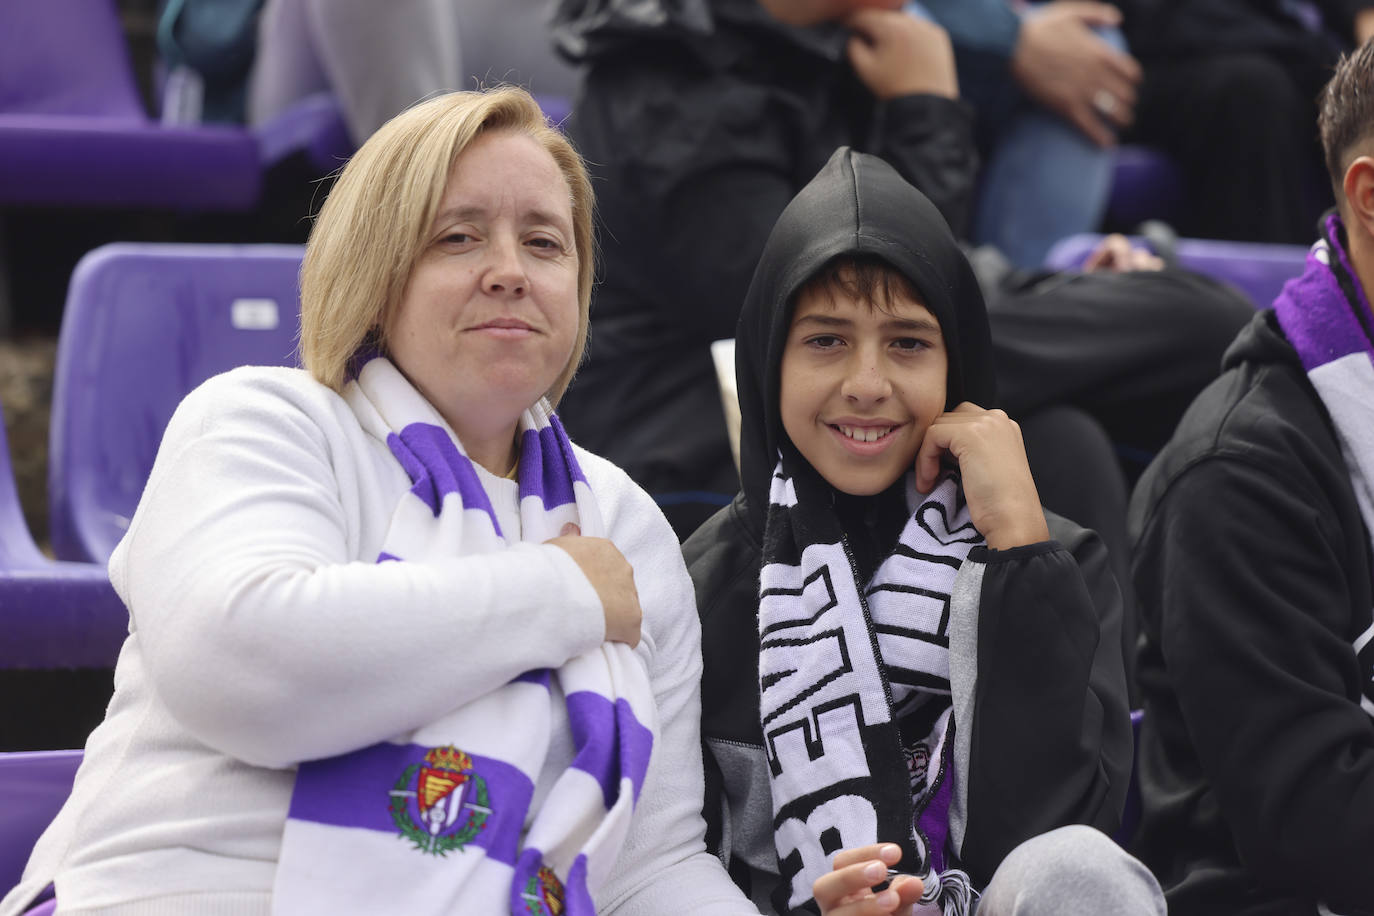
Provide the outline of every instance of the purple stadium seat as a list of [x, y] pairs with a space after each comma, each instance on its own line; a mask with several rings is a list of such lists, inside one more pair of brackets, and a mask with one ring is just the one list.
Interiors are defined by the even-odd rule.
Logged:
[[1139, 826], [1142, 805], [1139, 782], [1139, 737], [1144, 715], [1144, 709], [1137, 709], [1130, 712], [1133, 738], [1133, 750], [1132, 767], [1120, 827], [1114, 838], [1122, 846], [1128, 848]]
[[17, 752], [0, 754], [0, 810], [5, 814], [0, 820], [0, 898], [18, 883], [34, 844], [61, 807], [70, 793], [83, 753], [79, 750]]
[[43, 555], [35, 545], [21, 513], [3, 428], [0, 422], [0, 669], [98, 668], [112, 666], [127, 633], [128, 613], [110, 585], [104, 565], [90, 563], [56, 562]]
[[276, 117], [252, 129], [258, 140], [260, 163], [265, 170], [298, 150], [304, 152], [309, 163], [322, 175], [340, 168], [355, 150], [347, 128], [339, 102], [332, 93], [324, 92], [308, 96], [296, 102]]
[[1184, 196], [1182, 175], [1174, 162], [1162, 151], [1149, 147], [1122, 145], [1115, 150], [1113, 181], [1104, 220], [1108, 226], [1135, 226], [1148, 219], [1173, 220], [1177, 218]]
[[125, 531], [149, 473], [165, 426], [182, 397], [206, 378], [241, 365], [295, 365], [299, 321], [298, 274], [304, 247], [287, 245], [203, 245], [118, 243], [99, 247], [81, 259], [72, 277], [58, 344], [50, 440], [49, 485], [53, 550], [59, 558], [104, 563]]
[[256, 203], [261, 182], [257, 140], [249, 131], [226, 127], [164, 127], [148, 119], [139, 97], [114, 0], [14, 0], [0, 5], [0, 176], [0, 203], [29, 205], [178, 207], [185, 210], [248, 209]]
[[140, 98], [114, 0], [8, 0], [0, 5], [0, 205], [163, 208], [190, 211], [251, 209], [258, 204], [264, 169], [299, 149], [322, 174], [336, 169], [353, 150], [337, 105], [330, 97], [308, 97], [258, 129], [226, 125], [163, 125], [149, 118]]
[[[1199, 239], [1180, 239], [1175, 247], [1179, 265], [1230, 283], [1250, 298], [1258, 308], [1269, 307], [1286, 281], [1302, 272], [1307, 251], [1305, 246]], [[1097, 234], [1081, 234], [1064, 239], [1055, 244], [1047, 256], [1045, 267], [1058, 270], [1071, 270], [1079, 268], [1103, 237]]]

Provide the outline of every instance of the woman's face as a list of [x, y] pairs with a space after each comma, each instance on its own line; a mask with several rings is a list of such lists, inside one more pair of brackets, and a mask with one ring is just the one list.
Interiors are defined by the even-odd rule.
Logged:
[[482, 134], [455, 160], [439, 208], [388, 330], [388, 353], [399, 368], [451, 425], [471, 457], [495, 473], [504, 473], [513, 461], [514, 438], [520, 414], [547, 391], [570, 361], [578, 327], [578, 264], [569, 186], [551, 155], [532, 138], [515, 132], [499, 131]]

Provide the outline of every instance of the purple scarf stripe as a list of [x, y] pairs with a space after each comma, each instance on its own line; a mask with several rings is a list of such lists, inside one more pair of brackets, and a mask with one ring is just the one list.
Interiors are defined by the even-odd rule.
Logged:
[[[1356, 352], [1369, 352], [1374, 359], [1374, 350], [1334, 272], [1336, 265], [1323, 264], [1317, 255], [1319, 243], [1308, 253], [1304, 272], [1286, 283], [1273, 305], [1284, 334], [1297, 351], [1307, 372], [1316, 368]], [[1367, 298], [1340, 242], [1341, 221], [1333, 213], [1326, 222], [1328, 252], [1350, 279], [1361, 309], [1373, 328], [1374, 322]]]
[[586, 479], [576, 461], [569, 440], [556, 416], [550, 416], [550, 426], [540, 430], [527, 429], [522, 433], [520, 470], [518, 474], [520, 498], [538, 496], [547, 510], [575, 502], [574, 481], [581, 480], [585, 485]]
[[639, 796], [650, 759], [653, 737], [651, 731], [638, 722], [628, 702], [622, 699], [616, 701], [613, 712], [608, 697], [586, 691], [569, 694], [566, 698], [568, 713], [577, 752], [571, 766], [593, 775], [602, 789], [604, 805], [609, 810], [619, 796], [621, 779], [630, 778], [635, 798]]
[[376, 563], [401, 561], [401, 558], [385, 551], [380, 551]]
[[345, 382], [353, 381], [357, 379], [365, 365], [372, 360], [384, 355], [375, 340], [367, 340], [349, 359], [345, 369]]
[[579, 855], [575, 860], [569, 871], [569, 878], [567, 883], [566, 910], [567, 916], [597, 916], [594, 904], [587, 887], [587, 864], [585, 855]]
[[1374, 357], [1374, 339], [1370, 339], [1374, 331], [1374, 313], [1362, 284], [1349, 258], [1348, 253], [1340, 242], [1344, 228], [1337, 214], [1332, 214], [1327, 221], [1327, 229], [1328, 237], [1337, 254], [1355, 295], [1357, 305], [1352, 306], [1359, 309], [1359, 313], [1356, 317], [1357, 322], [1366, 331], [1360, 338], [1364, 343], [1363, 349]]
[[388, 435], [388, 446], [412, 480], [411, 493], [422, 500], [438, 518], [444, 497], [450, 493], [457, 493], [464, 508], [484, 511], [490, 518], [498, 536], [501, 531], [489, 499], [470, 460], [460, 452], [447, 432], [441, 428], [428, 423], [411, 423], [398, 434]]
[[513, 679], [512, 683], [521, 682], [536, 684], [548, 689], [551, 683], [551, 669], [544, 668], [529, 671], [522, 674]]
[[[396, 835], [399, 842], [407, 838], [400, 834], [392, 806], [403, 803], [401, 818], [422, 828], [427, 819], [418, 807], [416, 789], [429, 747], [381, 743], [341, 756], [312, 762], [300, 767], [288, 814], [289, 818], [333, 826], [371, 830]], [[478, 779], [486, 802], [479, 808], [490, 812], [467, 845], [483, 850], [489, 858], [514, 865], [523, 823], [534, 790], [530, 779], [519, 769], [495, 759], [470, 754], [472, 769], [459, 804], [479, 804]]]
[[919, 828], [929, 843], [930, 864], [936, 872], [943, 872], [946, 868], [946, 849], [948, 844], [949, 824], [949, 812], [955, 775], [951, 749], [946, 748], [943, 754], [944, 760], [944, 777], [917, 819]]

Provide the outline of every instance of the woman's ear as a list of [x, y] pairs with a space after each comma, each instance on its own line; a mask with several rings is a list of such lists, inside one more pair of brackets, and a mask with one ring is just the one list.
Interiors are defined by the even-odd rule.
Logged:
[[1360, 156], [1355, 159], [1346, 170], [1343, 183], [1346, 210], [1351, 220], [1359, 224], [1367, 236], [1374, 240], [1374, 156]]

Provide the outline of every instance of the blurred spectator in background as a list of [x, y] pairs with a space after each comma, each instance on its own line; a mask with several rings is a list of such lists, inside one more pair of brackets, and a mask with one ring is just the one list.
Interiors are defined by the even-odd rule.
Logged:
[[[570, 432], [622, 466], [661, 503], [680, 536], [685, 537], [739, 489], [709, 345], [733, 336], [741, 304], [769, 230], [788, 201], [840, 145], [850, 145], [883, 158], [933, 202], [959, 238], [968, 228], [976, 169], [972, 111], [960, 100], [950, 40], [940, 27], [902, 12], [899, 0], [717, 0], [680, 3], [567, 2], [560, 7], [554, 30], [564, 52], [589, 64], [568, 128], [597, 180], [606, 270], [594, 303], [590, 353], [561, 409]], [[988, 302], [1002, 405], [1020, 424], [1045, 505], [1102, 534], [1123, 582], [1129, 573], [1125, 515], [1127, 487], [1113, 442], [1152, 450], [1166, 439], [1183, 407], [1215, 374], [1221, 351], [1254, 309], [1240, 296], [1185, 270], [1139, 271], [1133, 258], [1103, 258], [1103, 271], [1052, 276], [1015, 270], [997, 250], [984, 246], [971, 258]]]
[[181, 122], [219, 122], [242, 123], [246, 118], [246, 85], [255, 59], [259, 15], [265, 0], [166, 0], [159, 12], [156, 35], [157, 51], [167, 86], [163, 96], [164, 108], [163, 119]]
[[1116, 134], [1132, 122], [1141, 68], [1124, 49], [1118, 9], [1105, 3], [1068, 0], [1030, 5], [1009, 0], [925, 0], [907, 4], [908, 12], [927, 14], [948, 31], [955, 50], [961, 94], [974, 107], [976, 144], [984, 160], [970, 238], [976, 243], [994, 245], [1019, 268], [1039, 267], [1053, 243], [1064, 237], [1099, 229], [1111, 189]]
[[354, 143], [361, 143], [385, 121], [418, 100], [441, 90], [462, 88], [464, 82], [459, 41], [460, 5], [452, 0], [396, 0], [382, 5], [368, 0], [266, 0], [259, 27], [257, 57], [249, 86], [247, 115], [253, 124], [266, 121], [299, 99], [316, 92], [329, 91], [337, 96]]
[[252, 122], [264, 121], [301, 97], [323, 90], [337, 94], [355, 142], [361, 142], [386, 120], [413, 103], [436, 92], [509, 82], [521, 84], [536, 94], [570, 95], [575, 81], [574, 70], [554, 56], [549, 47], [546, 0], [396, 0], [383, 4], [368, 0], [267, 0], [259, 32], [258, 60], [251, 79], [248, 113]]
[[[561, 5], [554, 24], [561, 50], [589, 66], [567, 127], [597, 180], [605, 274], [596, 294], [590, 356], [562, 408], [567, 427], [608, 454], [658, 499], [683, 538], [736, 492], [739, 481], [730, 452], [709, 344], [733, 336], [739, 309], [769, 230], [788, 201], [840, 146], [852, 145], [885, 159], [934, 203], [958, 235], [967, 228], [976, 166], [970, 109], [960, 101], [951, 47], [943, 29], [884, 4], [846, 0], [701, 0], [632, 4], [572, 0]], [[847, 27], [828, 21], [847, 15]]]
[[1333, 202], [1321, 170], [1321, 154], [1312, 125], [1316, 118], [1315, 101], [1341, 50], [1361, 43], [1374, 32], [1374, 2], [1367, 0], [1117, 0], [1125, 16], [1123, 27], [1131, 48], [1145, 68], [1134, 124], [1127, 138], [1166, 150], [1180, 165], [1186, 182], [1186, 209], [1175, 226], [1184, 236], [1305, 244], [1316, 216]]
[[303, 97], [327, 91], [337, 96], [354, 143], [360, 143], [395, 113], [436, 92], [509, 82], [548, 98], [569, 99], [575, 88], [576, 70], [552, 52], [548, 35], [549, 0], [404, 0], [383, 4], [360, 0], [166, 0], [159, 18], [158, 47], [172, 81], [188, 80], [185, 120], [267, 122]]

